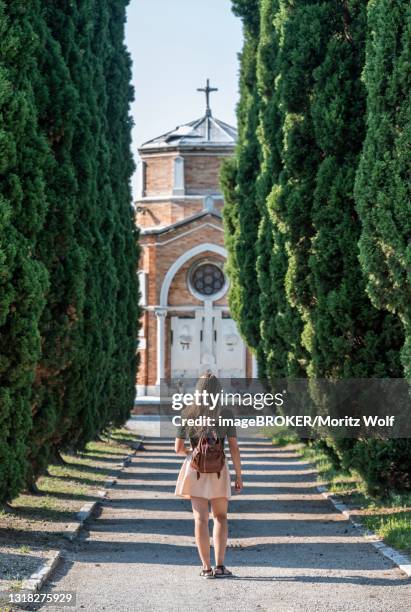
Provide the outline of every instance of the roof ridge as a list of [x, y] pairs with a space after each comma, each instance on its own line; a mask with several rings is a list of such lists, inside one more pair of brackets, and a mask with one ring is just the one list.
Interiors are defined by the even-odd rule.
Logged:
[[223, 124], [224, 126], [231, 127], [229, 124], [225, 124], [225, 123], [217, 119], [214, 119], [212, 116], [211, 118], [222, 131], [230, 138], [232, 137], [230, 133], [220, 124]]

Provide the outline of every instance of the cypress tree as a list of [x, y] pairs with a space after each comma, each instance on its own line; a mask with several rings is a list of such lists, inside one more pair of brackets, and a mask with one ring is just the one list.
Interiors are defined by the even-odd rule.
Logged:
[[401, 373], [398, 361], [398, 349], [402, 334], [394, 318], [380, 313], [374, 308], [366, 295], [363, 277], [358, 258], [358, 242], [360, 234], [360, 223], [356, 213], [353, 194], [355, 174], [364, 136], [365, 94], [360, 78], [364, 59], [364, 43], [366, 20], [366, 6], [359, 0], [347, 3], [336, 0], [333, 9], [333, 25], [323, 62], [314, 72], [315, 83], [311, 100], [311, 109], [316, 145], [321, 153], [321, 161], [317, 170], [312, 212], [314, 232], [310, 260], [312, 294], [314, 303], [305, 332], [309, 340], [310, 358], [309, 375], [315, 377], [354, 378], [397, 376]]
[[364, 78], [367, 91], [367, 106], [366, 137], [357, 175], [355, 194], [358, 212], [362, 223], [360, 243], [360, 259], [367, 282], [367, 292], [376, 307], [395, 314], [401, 320], [405, 333], [405, 340], [402, 350], [402, 362], [406, 378], [411, 379], [411, 216], [410, 212], [411, 190], [411, 165], [410, 154], [411, 132], [411, 5], [405, 0], [373, 0], [368, 3], [368, 29]]
[[73, 148], [74, 129], [78, 111], [78, 95], [67, 66], [67, 44], [72, 45], [74, 37], [72, 18], [57, 4], [47, 6], [39, 33], [42, 44], [38, 59], [42, 80], [36, 90], [36, 95], [39, 112], [39, 125], [49, 142], [52, 158], [46, 185], [49, 204], [45, 225], [38, 239], [37, 251], [48, 270], [50, 281], [46, 305], [40, 323], [40, 331], [42, 342], [42, 355], [37, 367], [32, 409], [33, 415], [33, 430], [30, 437], [30, 461], [29, 484], [32, 488], [36, 476], [44, 470], [57, 453], [55, 436], [58, 423], [65, 422], [68, 409], [67, 402], [68, 372], [77, 355], [79, 326], [82, 316], [84, 297], [84, 254], [76, 238], [75, 229], [75, 220], [78, 215], [77, 184], [74, 162], [76, 152]]
[[292, 310], [283, 328], [285, 342], [290, 351], [291, 374], [305, 375], [308, 364], [309, 343], [303, 332], [304, 326], [308, 321], [312, 303], [309, 262], [312, 235], [314, 231], [312, 223], [313, 197], [317, 170], [320, 160], [320, 152], [315, 142], [313, 122], [310, 110], [310, 103], [315, 81], [313, 72], [323, 60], [330, 29], [333, 21], [333, 11], [330, 3], [298, 0], [291, 5], [287, 0], [280, 0], [277, 24], [280, 38], [278, 100], [283, 116], [283, 145], [282, 150], [283, 166], [277, 187], [273, 191], [270, 204], [275, 221], [283, 236], [287, 259], [284, 285], [287, 299]]
[[[241, 136], [242, 116], [239, 112], [240, 137], [236, 160], [226, 167], [227, 197], [226, 225], [230, 251], [234, 252], [235, 316], [242, 320], [241, 299], [243, 261], [238, 257], [239, 245], [246, 244], [249, 228], [240, 224], [246, 195], [252, 194], [259, 218], [256, 267], [260, 291], [259, 312], [261, 338], [253, 345], [257, 350], [262, 373], [272, 379], [282, 375], [310, 377], [313, 400], [327, 409], [327, 400], [316, 387], [316, 378], [400, 377], [399, 349], [404, 338], [394, 314], [398, 314], [407, 330], [409, 299], [407, 238], [410, 234], [405, 212], [409, 199], [409, 162], [405, 153], [409, 138], [409, 9], [400, 3], [370, 2], [371, 27], [368, 45], [366, 77], [368, 88], [368, 133], [357, 181], [358, 210], [364, 225], [360, 243], [361, 259], [369, 278], [368, 289], [374, 304], [390, 313], [378, 312], [369, 301], [358, 257], [358, 244], [361, 228], [354, 204], [354, 181], [364, 137], [365, 90], [361, 82], [367, 7], [358, 0], [324, 2], [319, 0], [262, 0], [257, 61], [258, 98], [251, 108], [259, 110], [258, 134], [261, 156], [259, 171], [249, 175], [250, 184], [241, 186], [240, 160], [250, 149], [253, 138]], [[336, 461], [359, 470], [372, 492], [382, 494], [390, 488], [410, 488], [409, 442], [404, 440], [328, 441], [325, 446]], [[251, 96], [242, 90], [239, 108], [243, 112]], [[384, 15], [392, 9], [389, 29], [382, 34], [385, 22]], [[248, 19], [251, 2], [238, 2]], [[407, 344], [403, 351], [403, 365], [407, 365]], [[374, 163], [376, 150], [382, 155], [378, 164]], [[372, 190], [366, 181], [373, 176]], [[387, 71], [387, 61], [393, 63], [392, 69]], [[377, 228], [377, 222], [383, 222], [384, 228]]]
[[72, 364], [69, 377], [67, 418], [56, 431], [56, 444], [62, 448], [80, 448], [99, 433], [107, 421], [107, 407], [110, 390], [107, 386], [110, 363], [113, 350], [113, 284], [117, 283], [111, 250], [112, 221], [111, 216], [111, 204], [112, 194], [109, 181], [109, 155], [105, 136], [106, 100], [103, 67], [107, 50], [107, 2], [97, 2], [93, 0], [78, 1], [71, 4], [75, 39], [69, 59], [69, 69], [79, 95], [79, 110], [74, 132], [73, 147], [76, 152], [75, 166], [78, 185], [78, 201], [79, 213], [75, 225], [76, 236], [85, 253], [85, 294], [83, 316], [80, 322], [80, 337], [76, 359]]
[[[360, 79], [364, 58], [364, 43], [366, 19], [366, 6], [358, 0], [344, 3], [339, 1], [334, 2], [333, 25], [323, 61], [314, 71], [315, 83], [311, 99], [311, 111], [316, 145], [322, 154], [317, 171], [312, 211], [312, 219], [314, 231], [309, 262], [311, 274], [310, 281], [313, 302], [304, 332], [310, 354], [308, 373], [311, 378], [358, 378], [399, 376], [401, 372], [398, 351], [401, 341], [401, 331], [394, 317], [379, 312], [373, 307], [365, 292], [365, 285], [358, 257], [358, 243], [360, 232], [360, 223], [356, 213], [353, 194], [355, 174], [364, 134], [365, 92]], [[331, 455], [348, 467], [356, 467], [367, 479], [370, 472], [369, 460], [362, 462], [358, 448], [369, 446], [369, 442], [356, 442], [352, 440], [331, 441]]]
[[84, 430], [80, 415], [84, 406], [96, 406], [101, 398], [89, 377], [98, 374], [91, 368], [102, 361], [102, 353], [97, 350], [96, 340], [100, 338], [101, 320], [94, 319], [92, 326], [87, 319], [86, 302], [94, 306], [96, 294], [94, 289], [100, 266], [96, 265], [95, 235], [100, 236], [95, 214], [98, 209], [97, 177], [99, 148], [96, 115], [97, 107], [95, 85], [93, 81], [93, 62], [90, 58], [90, 41], [93, 30], [92, 4], [85, 2], [61, 2], [48, 7], [44, 12], [46, 24], [43, 34], [43, 48], [40, 58], [43, 79], [37, 93], [42, 125], [53, 153], [52, 171], [48, 175], [47, 188], [51, 203], [47, 222], [38, 245], [39, 252], [48, 268], [52, 281], [41, 323], [42, 343], [42, 357], [37, 369], [33, 407], [34, 427], [30, 445], [30, 460], [29, 485], [33, 486], [35, 478], [57, 454], [58, 450], [76, 447], [78, 439]]
[[225, 198], [224, 215], [226, 243], [229, 254], [227, 268], [231, 281], [229, 293], [230, 309], [239, 326], [239, 330], [249, 346], [254, 349], [258, 347], [260, 335], [259, 297], [256, 288], [256, 246], [260, 217], [256, 202], [255, 182], [259, 169], [259, 159], [260, 153], [257, 133], [259, 106], [259, 98], [256, 82], [256, 61], [259, 30], [259, 0], [234, 0], [233, 11], [243, 19], [244, 45], [240, 59], [241, 64], [240, 77], [240, 100], [237, 110], [239, 136], [235, 162], [228, 162], [222, 170], [222, 186]]
[[51, 437], [50, 444], [56, 449], [62, 450], [74, 448], [85, 427], [81, 415], [87, 406], [96, 411], [101, 392], [97, 385], [98, 378], [93, 379], [101, 359], [98, 348], [100, 337], [99, 321], [91, 316], [95, 311], [97, 274], [96, 251], [103, 246], [97, 222], [98, 201], [97, 184], [98, 130], [96, 93], [93, 78], [93, 63], [95, 59], [91, 53], [91, 40], [94, 27], [93, 4], [90, 0], [63, 2], [48, 12], [49, 26], [55, 40], [59, 42], [71, 82], [76, 92], [76, 111], [72, 115], [72, 128], [71, 157], [76, 185], [75, 198], [72, 202], [74, 222], [73, 230], [81, 257], [81, 263], [78, 270], [79, 282], [78, 292], [79, 310], [75, 315], [75, 333], [71, 336], [73, 357], [64, 373], [65, 383], [62, 410]]
[[30, 486], [61, 449], [79, 448], [109, 425], [124, 423], [134, 399], [139, 306], [136, 271], [138, 252], [131, 201], [130, 180], [133, 164], [130, 148], [131, 128], [129, 105], [133, 95], [130, 86], [130, 60], [123, 43], [126, 1], [74, 0], [43, 4], [36, 0], [25, 4], [0, 2], [0, 171], [1, 181], [0, 204], [0, 327], [1, 339], [0, 362], [0, 501], [7, 501], [17, 495], [27, 481]]
[[100, 433], [112, 421], [110, 412], [113, 393], [113, 375], [115, 340], [115, 301], [119, 285], [113, 250], [113, 238], [115, 230], [115, 211], [116, 203], [111, 186], [110, 167], [110, 148], [108, 140], [108, 123], [110, 119], [107, 114], [108, 97], [106, 75], [106, 64], [111, 52], [111, 46], [109, 38], [110, 10], [111, 1], [106, 0], [94, 3], [93, 14], [93, 26], [91, 30], [91, 55], [94, 59], [93, 65], [92, 82], [96, 103], [96, 128], [94, 135], [96, 142], [96, 184], [97, 190], [96, 211], [96, 228], [101, 246], [92, 252], [96, 293], [96, 317], [94, 325], [100, 320], [99, 335], [99, 342], [97, 346], [97, 364], [93, 365], [97, 391], [94, 408], [90, 403], [80, 417], [84, 430], [79, 440], [80, 446]]
[[132, 121], [130, 117], [130, 104], [135, 96], [131, 84], [131, 61], [124, 43], [124, 31], [127, 0], [110, 5], [111, 13], [110, 17], [109, 36], [111, 51], [107, 59], [105, 69], [107, 84], [107, 136], [110, 148], [110, 178], [114, 207], [112, 250], [118, 276], [118, 287], [115, 299], [115, 344], [110, 372], [112, 380], [112, 395], [110, 399], [110, 417], [115, 425], [123, 424], [134, 402], [137, 361], [136, 360], [136, 340], [138, 333], [138, 322], [140, 314], [138, 285], [136, 271], [139, 252], [137, 243], [138, 235], [134, 220], [134, 211], [131, 205], [131, 193], [130, 178], [134, 170], [134, 164], [131, 152], [131, 135]]
[[256, 197], [260, 218], [257, 245], [257, 254], [256, 265], [258, 284], [260, 292], [259, 302], [260, 310], [260, 341], [257, 352], [259, 376], [264, 378], [277, 373], [283, 369], [275, 366], [283, 362], [286, 354], [285, 348], [279, 341], [276, 325], [279, 297], [285, 293], [281, 289], [281, 274], [274, 262], [274, 240], [279, 237], [273, 235], [274, 228], [266, 200], [273, 186], [278, 180], [278, 176], [282, 166], [280, 152], [281, 116], [275, 98], [275, 81], [278, 74], [277, 64], [278, 48], [277, 34], [274, 24], [274, 20], [278, 7], [278, 0], [262, 0], [260, 10], [260, 30], [257, 57], [257, 82], [260, 99], [259, 127], [258, 133], [261, 150], [261, 165], [256, 184]]
[[36, 363], [40, 354], [39, 320], [45, 303], [44, 296], [48, 283], [47, 271], [35, 252], [37, 238], [43, 227], [47, 206], [44, 176], [49, 167], [49, 154], [47, 145], [39, 130], [35, 95], [33, 90], [40, 77], [36, 60], [39, 47], [36, 25], [42, 19], [38, 2], [18, 3], [7, 3], [0, 1], [0, 240], [0, 494], [0, 502], [10, 501], [24, 486], [27, 464], [27, 442], [32, 424], [30, 401]]
[[258, 352], [259, 376], [272, 379], [298, 374], [300, 370], [297, 359], [296, 348], [298, 344], [298, 336], [292, 346], [286, 343], [287, 331], [292, 323], [290, 317], [298, 316], [297, 312], [293, 313], [285, 295], [285, 276], [287, 268], [287, 258], [284, 236], [273, 205], [282, 168], [282, 115], [279, 105], [277, 82], [279, 75], [279, 58], [280, 44], [278, 27], [279, 0], [262, 0], [260, 34], [257, 58], [257, 73], [260, 102], [259, 140], [262, 153], [261, 169], [256, 184], [256, 195], [261, 218], [258, 235], [257, 250], [258, 255], [256, 264], [260, 298], [261, 323], [260, 328], [261, 341]]
[[[403, 326], [404, 340], [398, 332], [402, 345], [401, 357], [404, 374], [408, 380], [411, 376], [411, 253], [409, 240], [411, 233], [410, 203], [411, 199], [411, 165], [409, 152], [411, 139], [411, 5], [404, 0], [373, 0], [368, 3], [368, 22], [364, 79], [367, 95], [366, 136], [356, 178], [355, 197], [362, 226], [359, 244], [360, 258], [366, 281], [367, 292], [374, 306], [392, 315], [385, 315], [385, 319], [397, 317]], [[411, 489], [411, 440], [396, 439], [384, 442], [373, 440], [357, 444], [354, 450], [354, 460], [367, 480], [370, 491], [385, 495], [390, 488]], [[393, 376], [402, 376], [398, 370]]]
[[136, 239], [130, 203], [130, 178], [133, 168], [130, 150], [130, 135], [131, 125], [128, 112], [131, 97], [129, 59], [123, 43], [125, 11], [126, 3], [99, 2], [89, 0], [78, 4], [75, 23], [80, 53], [74, 53], [70, 63], [72, 77], [79, 92], [81, 109], [74, 141], [80, 208], [76, 234], [86, 252], [86, 280], [84, 309], [81, 332], [82, 341], [76, 361], [71, 369], [70, 402], [71, 410], [67, 425], [60, 434], [60, 445], [64, 447], [81, 447], [111, 424], [123, 422], [133, 404], [135, 384], [138, 322], [138, 291], [136, 275], [137, 257]]
[[241, 18], [248, 32], [252, 34], [254, 38], [258, 37], [260, 24], [260, 0], [232, 0], [232, 7], [233, 13]]

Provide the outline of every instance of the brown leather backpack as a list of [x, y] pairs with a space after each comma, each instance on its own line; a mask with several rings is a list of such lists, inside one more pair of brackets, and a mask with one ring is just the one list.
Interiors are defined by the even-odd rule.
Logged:
[[224, 445], [224, 441], [218, 438], [215, 432], [208, 430], [203, 430], [197, 444], [193, 450], [191, 461], [190, 463], [191, 467], [197, 470], [197, 479], [199, 479], [201, 473], [217, 473], [220, 479], [220, 473], [224, 466], [225, 460]]

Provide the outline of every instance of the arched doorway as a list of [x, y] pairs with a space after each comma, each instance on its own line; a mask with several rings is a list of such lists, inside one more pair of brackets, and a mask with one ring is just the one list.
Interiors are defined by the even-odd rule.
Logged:
[[[170, 267], [164, 279], [160, 295], [161, 316], [157, 319], [159, 326], [165, 326], [165, 315], [169, 314], [169, 344], [168, 348], [164, 331], [159, 330], [158, 337], [162, 339], [162, 347], [159, 346], [158, 383], [168, 374], [172, 380], [196, 378], [208, 369], [221, 378], [242, 377], [246, 376], [246, 348], [230, 315], [225, 298], [228, 288], [228, 282], [223, 266], [226, 256], [226, 250], [221, 246], [204, 242], [183, 253]], [[186, 301], [176, 305], [170, 297], [173, 293], [173, 282], [181, 296], [186, 292]]]

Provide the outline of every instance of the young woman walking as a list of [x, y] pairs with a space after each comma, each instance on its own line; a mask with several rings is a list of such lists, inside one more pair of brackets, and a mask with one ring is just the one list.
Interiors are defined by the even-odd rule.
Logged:
[[[185, 456], [185, 460], [181, 468], [176, 485], [175, 495], [191, 499], [195, 525], [195, 536], [199, 555], [203, 565], [200, 576], [207, 578], [219, 578], [232, 576], [232, 574], [224, 565], [228, 531], [227, 518], [228, 501], [231, 497], [231, 486], [229, 470], [226, 459], [220, 473], [200, 473], [191, 465], [192, 453], [197, 446], [204, 428], [200, 426], [183, 426], [177, 432], [175, 443], [175, 452], [181, 456]], [[235, 481], [235, 492], [240, 493], [243, 487], [240, 455], [235, 426], [216, 426], [214, 430], [223, 447], [227, 437], [231, 456], [236, 476]], [[195, 419], [200, 416], [212, 416], [218, 420], [219, 413], [222, 418], [232, 418], [231, 412], [217, 408], [211, 413], [208, 407], [202, 404], [187, 407], [182, 414], [183, 419]], [[217, 378], [212, 373], [208, 373], [199, 378], [197, 385], [197, 391], [215, 395], [221, 393], [221, 387]], [[211, 568], [209, 525], [209, 503], [211, 507], [214, 525], [213, 530], [213, 537], [215, 557], [215, 568]], [[186, 447], [185, 442], [187, 438], [191, 441], [191, 449]]]

